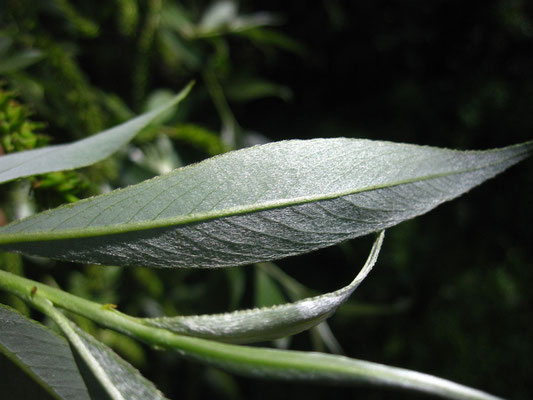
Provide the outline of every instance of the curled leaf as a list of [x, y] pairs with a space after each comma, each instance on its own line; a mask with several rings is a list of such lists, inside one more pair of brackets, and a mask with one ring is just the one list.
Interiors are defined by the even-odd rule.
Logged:
[[233, 343], [247, 343], [271, 340], [298, 333], [313, 327], [332, 315], [339, 306], [344, 303], [370, 272], [377, 260], [385, 233], [381, 232], [376, 239], [366, 262], [361, 270], [350, 284], [336, 291], [290, 303], [266, 308], [259, 308], [214, 315], [187, 316], [152, 318], [142, 319], [143, 323], [182, 334]]

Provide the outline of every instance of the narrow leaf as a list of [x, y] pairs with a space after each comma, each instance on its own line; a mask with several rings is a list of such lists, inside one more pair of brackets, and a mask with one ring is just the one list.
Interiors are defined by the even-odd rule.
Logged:
[[108, 347], [72, 323], [60, 312], [51, 306], [42, 309], [58, 324], [76, 351], [79, 358], [91, 375], [85, 377], [91, 391], [91, 397], [106, 398], [114, 400], [143, 400], [148, 399], [152, 400], [165, 399], [164, 395], [149, 381], [142, 376], [135, 368], [121, 358]]
[[[90, 399], [87, 389], [78, 369], [67, 341], [44, 326], [23, 316], [14, 310], [0, 304], [0, 352], [4, 353], [12, 362], [26, 372], [29, 377], [42, 387], [54, 398], [66, 400], [70, 399], [74, 400]], [[9, 382], [16, 385], [17, 383]]]
[[384, 232], [381, 232], [375, 241], [365, 265], [351, 283], [337, 291], [291, 303], [265, 308], [259, 308], [215, 315], [206, 315], [152, 318], [142, 319], [143, 323], [182, 334], [233, 343], [248, 343], [272, 340], [301, 332], [315, 326], [333, 314], [340, 305], [344, 303], [370, 272], [376, 262], [384, 237]]
[[531, 155], [533, 141], [496, 150], [467, 152], [397, 143], [340, 138], [284, 141], [227, 153], [142, 183], [35, 215], [0, 228], [0, 249], [67, 260], [117, 265], [134, 265], [164, 267], [214, 267], [231, 266], [276, 259], [328, 246], [355, 237], [382, 230], [406, 220], [425, 213], [442, 203], [456, 197]]
[[83, 167], [93, 164], [108, 157], [133, 138], [140, 131], [172, 107], [179, 103], [186, 97], [192, 86], [190, 84], [164, 105], [155, 110], [137, 117], [120, 125], [73, 143], [50, 146], [44, 148], [8, 154], [0, 157], [0, 183], [27, 176]]

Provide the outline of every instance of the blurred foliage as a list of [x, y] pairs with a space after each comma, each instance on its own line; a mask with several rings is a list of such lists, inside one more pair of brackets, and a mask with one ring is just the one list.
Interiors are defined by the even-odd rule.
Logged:
[[[95, 3], [78, 0], [3, 0], [0, 4], [0, 134], [4, 153], [68, 142], [104, 129], [154, 107], [194, 78], [198, 84], [185, 102], [114, 157], [87, 169], [43, 175], [2, 186], [0, 220], [4, 223], [59, 204], [143, 180], [181, 166], [243, 146], [281, 139], [349, 136], [461, 148], [491, 148], [530, 139], [533, 128], [533, 6], [524, 0], [404, 2], [280, 1], [228, 1], [118, 0]], [[279, 346], [336, 350], [335, 337], [347, 355], [435, 374], [511, 398], [528, 399], [533, 391], [530, 381], [532, 342], [531, 316], [533, 271], [531, 192], [533, 173], [530, 161], [430, 214], [390, 230], [377, 266], [353, 297], [330, 321], [320, 332], [298, 335]], [[364, 238], [300, 257], [280, 260], [278, 264], [218, 271], [175, 271], [76, 265], [1, 253], [0, 267], [49, 283], [84, 297], [114, 305], [131, 315], [150, 316], [219, 312], [295, 299], [310, 293], [330, 291], [345, 285], [357, 272], [370, 243]], [[80, 318], [79, 323], [136, 365], [171, 398], [209, 399], [358, 397], [372, 399], [390, 398], [390, 392], [360, 388], [351, 389], [264, 382], [238, 378], [183, 361], [174, 355], [151, 350]], [[2, 297], [1, 301], [30, 313], [19, 299]], [[412, 398], [402, 393], [394, 393], [394, 398]]]

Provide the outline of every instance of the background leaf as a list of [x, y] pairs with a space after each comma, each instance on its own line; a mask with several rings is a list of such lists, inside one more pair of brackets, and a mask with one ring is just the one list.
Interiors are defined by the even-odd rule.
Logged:
[[40, 50], [36, 49], [27, 49], [14, 54], [8, 55], [2, 55], [2, 59], [0, 61], [0, 74], [6, 74], [23, 69], [41, 60], [45, 56]]
[[254, 147], [225, 154], [130, 187], [68, 205], [15, 222], [0, 229], [0, 249], [67, 260], [121, 265], [135, 265], [165, 267], [214, 267], [240, 265], [279, 258], [313, 250], [392, 226], [426, 212], [446, 201], [458, 196], [530, 155], [533, 142], [488, 151], [466, 152], [396, 143], [351, 139], [318, 139], [306, 141], [286, 141]]
[[[67, 341], [44, 326], [23, 316], [10, 308], [0, 305], [0, 351], [12, 361], [12, 365], [3, 364], [5, 368], [11, 369], [16, 365], [24, 371], [35, 382], [46, 390], [50, 398], [79, 400], [90, 399], [89, 394], [74, 359]], [[0, 381], [0, 391], [3, 395], [10, 394], [10, 399], [23, 398], [16, 395], [20, 392], [22, 396], [29, 396], [27, 383], [23, 381], [7, 382], [8, 377], [13, 376], [8, 369], [2, 369], [2, 377]], [[42, 398], [42, 393], [32, 393]]]
[[21, 177], [50, 172], [78, 168], [90, 165], [106, 158], [112, 154], [134, 137], [140, 131], [156, 119], [185, 98], [192, 87], [191, 83], [167, 103], [153, 111], [135, 118], [122, 124], [84, 139], [69, 144], [50, 146], [39, 149], [9, 154], [0, 157], [0, 183], [16, 179]]

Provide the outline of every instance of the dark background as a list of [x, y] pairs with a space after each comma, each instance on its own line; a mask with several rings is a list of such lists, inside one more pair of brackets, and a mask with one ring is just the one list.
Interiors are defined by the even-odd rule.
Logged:
[[[242, 1], [239, 8], [245, 13], [268, 11], [280, 16], [282, 23], [272, 29], [296, 39], [302, 49], [296, 52], [254, 46], [238, 34], [223, 39], [230, 55], [217, 70], [222, 82], [250, 74], [287, 86], [294, 93], [288, 102], [272, 97], [228, 103], [244, 132], [254, 131], [271, 140], [344, 136], [464, 149], [485, 149], [513, 144], [533, 139], [533, 3], [519, 0], [481, 1]], [[526, 399], [532, 396], [533, 323], [532, 318], [533, 248], [532, 244], [533, 164], [530, 159], [453, 202], [389, 230], [378, 265], [353, 296], [355, 302], [384, 306], [402, 304], [401, 310], [387, 314], [354, 312], [341, 308], [329, 323], [347, 356], [430, 373], [507, 398]], [[143, 94], [134, 95], [131, 80], [137, 69], [140, 32], [128, 38], [117, 34], [114, 6], [88, 2], [71, 2], [79, 14], [99, 23], [101, 33], [93, 37], [83, 36], [72, 27], [72, 21], [51, 7], [29, 13], [32, 2], [10, 3], [5, 27], [33, 18], [34, 25], [19, 23], [20, 30], [30, 38], [44, 32], [53, 43], [69, 48], [86, 86], [116, 94], [132, 111], [140, 112], [142, 101], [154, 88], [180, 89], [191, 77], [198, 80], [186, 119], [214, 131], [220, 130], [220, 117], [206, 94], [200, 70], [188, 67], [172, 72], [153, 45], [146, 58], [148, 73]], [[425, 397], [373, 388], [354, 388], [236, 379], [145, 348], [146, 361], [137, 366], [171, 398], [289, 399], [294, 398], [320, 399], [330, 397], [373, 399]], [[325, 292], [346, 285], [363, 263], [371, 243], [368, 237], [307, 255], [281, 260], [277, 265], [309, 287]], [[156, 272], [155, 281], [188, 283], [205, 291], [183, 308], [193, 311], [223, 311], [225, 290], [214, 284], [224, 281], [223, 272], [194, 272], [175, 278], [178, 273]], [[36, 119], [46, 120], [56, 142], [72, 140], [74, 127], [92, 130], [85, 121], [58, 122], [26, 96]], [[129, 270], [118, 280], [120, 309], [136, 311], [135, 291], [144, 290], [137, 272]], [[72, 290], [72, 266], [60, 264], [45, 272]], [[33, 66], [25, 72], [46, 83], [55, 70], [46, 64]], [[213, 43], [198, 41], [202, 64], [217, 64], [216, 56], [212, 56]], [[246, 267], [248, 285], [240, 306], [251, 306], [253, 267]], [[295, 336], [291, 347], [308, 351], [312, 346], [306, 333]], [[207, 2], [182, 2], [193, 16], [205, 9]], [[28, 275], [43, 278], [41, 267], [28, 265]], [[138, 1], [141, 21], [149, 9], [149, 1]], [[17, 46], [44, 46], [43, 42], [19, 39]], [[103, 110], [101, 125], [107, 126], [116, 118]], [[78, 113], [84, 104], [64, 105], [66, 112]], [[200, 158], [175, 144], [183, 158]], [[49, 93], [48, 98], [59, 111], [61, 103]], [[88, 270], [77, 266], [76, 273], [87, 276]], [[169, 287], [157, 296], [168, 297]]]

